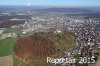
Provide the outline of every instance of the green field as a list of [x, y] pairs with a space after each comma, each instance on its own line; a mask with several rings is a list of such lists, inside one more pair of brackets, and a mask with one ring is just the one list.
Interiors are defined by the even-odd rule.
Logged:
[[17, 57], [13, 56], [14, 62], [13, 66], [53, 66], [53, 64], [49, 63], [48, 64], [46, 59], [37, 60], [33, 60], [33, 62], [29, 63], [28, 64], [18, 59]]
[[76, 66], [88, 66], [88, 63], [83, 63], [85, 64], [76, 64]]
[[8, 28], [2, 33], [6, 33], [13, 32], [17, 34], [17, 35], [21, 35], [22, 33], [21, 29], [15, 28]]
[[97, 50], [100, 50], [100, 48], [97, 48]]
[[0, 40], [0, 57], [10, 55], [14, 54], [13, 53], [13, 46], [15, 42], [16, 41], [12, 38], [5, 38], [7, 39]]

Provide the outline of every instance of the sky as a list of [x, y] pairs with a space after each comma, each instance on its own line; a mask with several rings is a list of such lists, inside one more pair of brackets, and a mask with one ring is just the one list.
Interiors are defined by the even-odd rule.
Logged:
[[43, 5], [50, 6], [99, 6], [100, 8], [100, 0], [0, 0], [0, 5], [42, 5], [45, 6]]

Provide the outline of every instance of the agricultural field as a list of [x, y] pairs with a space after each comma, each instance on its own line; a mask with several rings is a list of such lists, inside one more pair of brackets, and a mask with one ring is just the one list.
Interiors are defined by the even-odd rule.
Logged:
[[22, 33], [21, 29], [17, 28], [8, 28], [2, 33], [6, 34], [4, 33], [10, 33], [8, 32], [15, 33], [18, 35], [18, 36], [22, 34]]
[[12, 38], [5, 38], [7, 39], [0, 40], [0, 57], [5, 56], [12, 55], [13, 53], [13, 45], [15, 44], [15, 40]]
[[11, 55], [8, 56], [0, 57], [0, 66], [13, 66], [13, 56]]
[[13, 58], [14, 62], [13, 60], [13, 66], [53, 66], [53, 64], [47, 63], [47, 60], [45, 59], [41, 59], [40, 61], [39, 59], [35, 60], [37, 59], [33, 60], [34, 61], [29, 64], [26, 63], [21, 60], [14, 55]]
[[0, 40], [4, 39], [8, 37], [8, 34], [2, 34], [0, 38]]

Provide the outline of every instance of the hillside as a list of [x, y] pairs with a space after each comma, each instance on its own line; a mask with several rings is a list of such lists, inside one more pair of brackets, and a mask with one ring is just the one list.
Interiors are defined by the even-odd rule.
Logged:
[[[17, 38], [16, 43], [13, 48], [14, 52], [14, 53], [16, 56], [17, 57], [22, 60], [22, 61], [27, 63], [27, 62], [29, 63], [34, 61], [35, 60], [39, 59], [39, 61], [43, 62], [41, 60], [46, 58], [47, 57], [59, 57], [63, 55], [64, 51], [73, 45], [75, 41], [75, 37], [73, 33], [65, 31], [60, 32], [62, 33], [47, 32], [43, 32], [35, 33], [31, 34], [33, 35], [21, 37]], [[38, 61], [36, 62], [40, 63]]]

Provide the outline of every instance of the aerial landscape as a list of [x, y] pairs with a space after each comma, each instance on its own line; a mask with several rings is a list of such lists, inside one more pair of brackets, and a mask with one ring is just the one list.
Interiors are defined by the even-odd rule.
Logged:
[[35, 1], [29, 0], [14, 0], [16, 1], [10, 0], [1, 0], [0, 5], [0, 66], [100, 66], [100, 3], [99, 5], [100, 1], [98, 0], [83, 0], [85, 1], [79, 0], [74, 1], [72, 0], [54, 0], [56, 1], [50, 0], [33, 0]]

